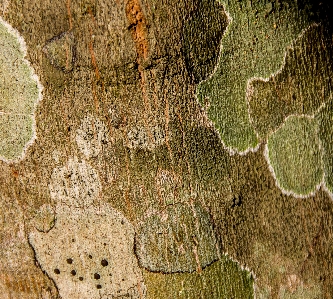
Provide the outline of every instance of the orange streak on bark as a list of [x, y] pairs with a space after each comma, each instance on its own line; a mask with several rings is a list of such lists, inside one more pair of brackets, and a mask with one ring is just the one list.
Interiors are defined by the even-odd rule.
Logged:
[[126, 14], [129, 24], [129, 28], [136, 47], [138, 68], [140, 74], [141, 82], [140, 80], [142, 96], [144, 101], [144, 105], [146, 113], [144, 113], [144, 120], [146, 129], [148, 133], [148, 137], [151, 142], [154, 142], [152, 134], [150, 128], [148, 125], [147, 113], [149, 115], [151, 111], [147, 94], [144, 70], [142, 66], [143, 61], [148, 58], [148, 43], [147, 34], [148, 36], [147, 28], [147, 24], [146, 19], [143, 13], [139, 0], [128, 0], [126, 6]]
[[72, 21], [71, 6], [71, 0], [67, 0], [67, 11], [69, 19], [69, 30], [72, 30], [73, 26]]
[[146, 19], [143, 13], [139, 0], [128, 0], [126, 7], [126, 12], [127, 18], [129, 22], [133, 39], [135, 43], [138, 56], [139, 59], [144, 59], [144, 60], [148, 58], [148, 49], [147, 28], [147, 24]]
[[97, 26], [97, 23], [95, 18], [93, 14], [93, 12], [90, 6], [88, 8], [88, 13], [90, 16], [95, 26]]
[[[90, 40], [89, 44], [89, 48], [91, 57], [91, 61], [95, 71], [95, 75], [98, 81], [100, 78], [100, 76], [98, 67], [94, 51], [93, 46], [92, 40]], [[91, 38], [92, 36], [92, 31], [91, 33]]]

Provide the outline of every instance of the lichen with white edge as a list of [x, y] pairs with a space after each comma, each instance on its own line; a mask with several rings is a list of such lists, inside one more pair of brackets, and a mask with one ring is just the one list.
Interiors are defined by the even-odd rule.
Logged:
[[26, 45], [23, 39], [17, 31], [0, 17], [0, 111], [0, 159], [9, 162], [15, 161], [23, 157], [27, 147], [32, 143], [36, 136], [35, 131], [35, 122], [34, 113], [37, 103], [42, 97], [42, 87], [37, 76], [30, 64], [25, 58], [27, 52]]

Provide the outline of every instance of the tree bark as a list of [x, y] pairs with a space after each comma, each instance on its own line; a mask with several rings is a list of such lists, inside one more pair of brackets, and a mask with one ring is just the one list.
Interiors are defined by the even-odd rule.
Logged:
[[0, 28], [0, 298], [88, 298], [333, 298], [332, 258], [333, 242], [333, 137], [332, 108], [333, 50], [330, 1], [312, 1], [162, 0], [62, 0], [2, 0]]

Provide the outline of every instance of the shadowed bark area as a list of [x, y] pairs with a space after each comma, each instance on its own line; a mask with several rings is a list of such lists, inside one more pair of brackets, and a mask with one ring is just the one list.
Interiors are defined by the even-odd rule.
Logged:
[[[144, 298], [331, 298], [333, 287], [332, 251], [333, 201], [324, 184], [313, 195], [299, 198], [284, 194], [277, 184], [265, 155], [265, 139], [255, 151], [240, 155], [225, 148], [221, 131], [209, 110], [220, 116], [230, 112], [235, 119], [234, 109], [222, 110], [222, 102], [229, 99], [216, 96], [215, 102], [202, 95], [198, 84], [205, 84], [214, 77], [218, 82], [222, 76], [239, 79], [247, 72], [241, 69], [230, 69], [231, 60], [221, 64], [225, 37], [240, 38], [241, 30], [233, 32], [225, 1], [127, 0], [86, 0], [74, 1], [4, 0], [0, 6], [1, 17], [18, 31], [27, 44], [27, 58], [43, 86], [43, 100], [35, 107], [36, 139], [28, 148], [22, 160], [11, 163], [0, 161], [0, 298]], [[313, 55], [321, 55], [319, 68], [313, 67], [320, 75], [315, 83], [306, 81], [313, 78], [306, 72], [298, 78], [303, 89], [294, 91], [299, 98], [316, 94], [312, 87], [325, 96], [320, 112], [313, 121], [319, 122], [319, 136], [325, 151], [325, 161], [330, 161], [331, 121], [329, 117], [331, 108], [330, 81], [322, 74], [329, 74], [331, 63], [322, 58], [330, 51], [332, 31], [329, 21], [329, 3], [310, 1], [230, 1], [228, 7], [243, 9], [241, 22], [251, 36], [253, 20], [263, 27], [293, 14], [302, 20], [291, 41], [308, 25], [320, 22], [325, 30], [325, 40], [312, 52], [301, 44], [291, 64], [297, 64], [299, 73]], [[275, 103], [270, 81], [265, 82], [266, 86], [255, 92], [258, 126], [248, 122], [251, 130], [266, 131], [260, 119], [263, 99], [259, 92], [270, 94], [269, 100]], [[287, 34], [272, 27], [271, 32], [282, 58], [266, 56], [281, 67], [286, 50], [278, 41]], [[288, 66], [279, 75], [277, 85], [287, 93], [293, 77]], [[244, 40], [235, 53], [252, 52], [253, 40]], [[255, 63], [250, 54], [247, 61], [239, 60], [240, 66]], [[312, 35], [321, 41], [322, 32], [312, 31]], [[246, 108], [246, 78], [242, 91]], [[265, 55], [276, 50], [261, 46]], [[283, 118], [277, 122], [271, 121], [273, 128], [283, 123]], [[328, 172], [332, 167], [326, 165], [323, 172]], [[269, 74], [254, 74], [266, 78]], [[214, 87], [217, 95], [221, 86]], [[283, 84], [288, 77], [290, 84]]]

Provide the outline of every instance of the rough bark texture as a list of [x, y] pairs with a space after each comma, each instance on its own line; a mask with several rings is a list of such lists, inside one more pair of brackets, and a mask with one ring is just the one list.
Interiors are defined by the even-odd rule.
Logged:
[[[0, 298], [88, 298], [333, 298], [333, 187], [332, 58], [333, 48], [329, 1], [312, 1], [164, 0], [2, 0], [0, 7], [0, 97]], [[27, 55], [21, 45], [25, 40]]]

